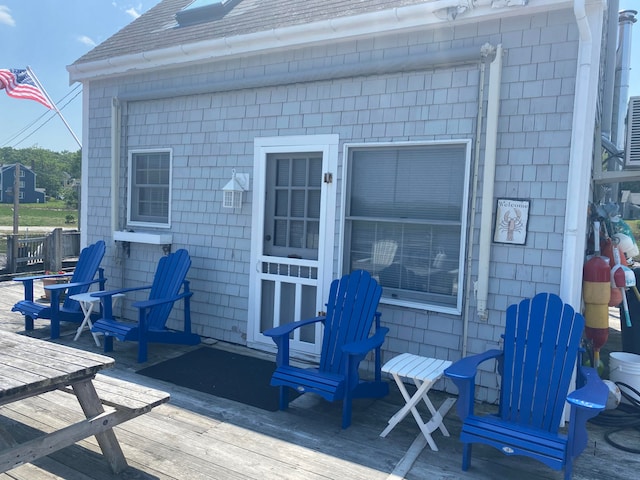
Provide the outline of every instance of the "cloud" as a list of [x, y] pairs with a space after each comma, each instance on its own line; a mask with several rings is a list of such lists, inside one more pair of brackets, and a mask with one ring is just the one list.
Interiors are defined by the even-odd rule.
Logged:
[[141, 15], [135, 7], [132, 7], [124, 11], [126, 13], [132, 17], [134, 19], [136, 19]]
[[13, 17], [12, 17], [10, 13], [10, 9], [6, 6], [4, 5], [0, 5], [0, 24], [4, 24], [10, 26], [15, 26], [15, 21]]
[[77, 39], [79, 42], [83, 44], [91, 47], [95, 47], [97, 45], [95, 41], [93, 41], [90, 37], [83, 35], [79, 36], [78, 35]]

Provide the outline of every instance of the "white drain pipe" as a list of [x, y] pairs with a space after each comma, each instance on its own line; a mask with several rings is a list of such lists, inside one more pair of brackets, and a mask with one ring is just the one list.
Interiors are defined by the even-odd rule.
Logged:
[[[478, 317], [484, 322], [488, 316], [487, 306], [491, 241], [492, 235], [491, 227], [494, 198], [494, 190], [498, 127], [503, 48], [500, 43], [496, 48], [496, 56], [490, 66], [489, 79], [486, 135], [484, 165], [484, 171], [482, 187], [481, 220], [479, 244], [479, 254], [478, 277], [476, 284], [476, 301]], [[465, 317], [465, 322], [469, 321]], [[466, 336], [464, 340], [466, 346]]]
[[606, 0], [591, 1], [587, 10], [584, 0], [574, 0], [574, 12], [579, 32], [578, 61], [576, 79], [567, 189], [561, 265], [560, 295], [563, 301], [577, 307], [581, 305], [582, 283], [582, 275], [587, 229], [587, 211], [589, 199], [593, 154], [596, 109], [595, 102], [585, 102], [584, 98], [596, 99], [598, 94], [600, 51], [599, 43], [602, 36], [603, 11], [606, 5]]

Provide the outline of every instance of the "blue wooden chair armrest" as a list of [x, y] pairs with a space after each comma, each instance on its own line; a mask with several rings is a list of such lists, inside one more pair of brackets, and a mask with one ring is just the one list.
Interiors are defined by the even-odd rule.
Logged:
[[117, 294], [146, 289], [150, 289], [152, 285], [145, 285], [147, 286], [126, 288], [97, 292], [92, 292], [90, 296], [100, 298], [105, 297], [111, 297]]
[[270, 337], [279, 337], [285, 335], [287, 335], [296, 329], [319, 321], [324, 321], [326, 317], [321, 316], [309, 319], [287, 323], [267, 330], [263, 332], [263, 335]]
[[287, 323], [267, 330], [262, 333], [264, 335], [272, 338], [277, 347], [276, 363], [277, 367], [289, 365], [289, 334], [294, 330], [303, 326], [315, 323], [319, 321], [324, 321], [326, 317], [321, 316], [305, 320]]
[[147, 289], [151, 288], [151, 284], [139, 287], [134, 287], [111, 290], [107, 291], [93, 292], [92, 291], [91, 296], [101, 299], [102, 309], [102, 318], [109, 319], [113, 319], [113, 301], [112, 297], [117, 294], [123, 294], [128, 292]]
[[459, 360], [454, 363], [444, 371], [445, 375], [453, 379], [473, 379], [476, 374], [478, 365], [487, 360], [501, 356], [503, 351], [497, 349], [493, 349], [476, 355], [472, 355]]
[[49, 278], [60, 278], [69, 277], [73, 275], [73, 273], [69, 272], [71, 273], [55, 274], [50, 274], [33, 276], [21, 277], [13, 278], [15, 279], [12, 280], [21, 282], [37, 280]]
[[342, 347], [342, 350], [346, 353], [353, 356], [361, 355], [363, 357], [369, 352], [382, 345], [389, 330], [387, 327], [381, 327], [374, 335], [364, 340], [347, 344]]
[[77, 287], [89, 285], [100, 282], [105, 280], [103, 279], [96, 279], [91, 281], [85, 282], [81, 282], [65, 283], [48, 285], [44, 286], [45, 289], [55, 291], [59, 290], [63, 290], [72, 288]]
[[605, 408], [609, 391], [607, 387], [598, 375], [597, 370], [591, 367], [580, 366], [579, 369], [579, 374], [581, 374], [586, 382], [584, 386], [570, 393], [567, 398], [568, 402], [580, 408], [593, 409], [600, 411]]
[[469, 415], [473, 414], [474, 409], [475, 389], [475, 379], [478, 365], [488, 360], [499, 358], [503, 353], [500, 349], [493, 349], [485, 352], [460, 359], [454, 363], [443, 372], [445, 376], [451, 378], [458, 389], [459, 393], [459, 397], [457, 403], [457, 412], [462, 420], [466, 419]]
[[68, 277], [73, 275], [72, 273], [64, 274], [54, 274], [31, 276], [14, 278], [14, 281], [23, 282], [25, 301], [33, 301], [33, 284], [34, 280], [39, 280], [49, 278], [63, 278]]
[[189, 291], [170, 298], [165, 298], [149, 300], [140, 301], [132, 303], [132, 307], [141, 309], [148, 308], [163, 304], [170, 303], [177, 301], [185, 297], [189, 297], [193, 295], [193, 292]]
[[595, 368], [580, 366], [578, 375], [582, 375], [585, 382], [582, 387], [572, 392], [567, 396], [567, 401], [572, 405], [570, 416], [568, 437], [568, 455], [573, 458], [577, 457], [585, 448], [588, 442], [587, 421], [596, 416], [605, 409], [607, 399], [609, 392], [608, 388], [600, 378]]

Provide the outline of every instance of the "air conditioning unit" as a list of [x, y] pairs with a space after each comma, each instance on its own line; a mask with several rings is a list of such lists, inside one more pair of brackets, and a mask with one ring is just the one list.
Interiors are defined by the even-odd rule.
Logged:
[[629, 101], [626, 130], [625, 161], [625, 167], [640, 168], [640, 97], [631, 97]]

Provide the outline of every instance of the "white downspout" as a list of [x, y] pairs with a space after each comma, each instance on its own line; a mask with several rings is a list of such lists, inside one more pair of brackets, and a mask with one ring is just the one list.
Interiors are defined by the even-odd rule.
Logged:
[[587, 213], [591, 180], [595, 126], [596, 104], [595, 100], [598, 94], [600, 47], [594, 40], [600, 41], [602, 37], [602, 14], [607, 0], [599, 0], [593, 3], [593, 9], [587, 12], [585, 0], [574, 0], [574, 12], [579, 32], [578, 61], [575, 90], [571, 145], [570, 151], [564, 227], [563, 235], [564, 243], [562, 250], [561, 262], [560, 295], [566, 303], [573, 305], [577, 310], [581, 304], [582, 276], [587, 228]]
[[111, 230], [112, 234], [119, 229], [119, 198], [120, 152], [121, 116], [120, 104], [117, 98], [112, 98], [111, 119]]
[[[89, 129], [83, 127], [82, 132], [82, 144], [86, 147], [81, 149], [81, 169], [80, 192], [80, 210], [79, 214], [80, 244], [81, 247], [88, 245], [88, 220], [89, 176], [89, 158], [88, 147], [89, 143], [88, 136]], [[82, 95], [82, 126], [88, 125], [89, 113], [89, 100], [88, 95]], [[83, 83], [83, 91], [89, 91]]]
[[[491, 227], [494, 198], [494, 187], [498, 129], [503, 49], [499, 43], [496, 48], [496, 56], [490, 66], [489, 77], [486, 137], [484, 163], [484, 171], [482, 187], [481, 220], [479, 243], [479, 254], [478, 277], [476, 284], [476, 296], [477, 312], [480, 319], [484, 321], [488, 318], [487, 305], [491, 240], [492, 236]], [[466, 344], [466, 338], [462, 341]]]

